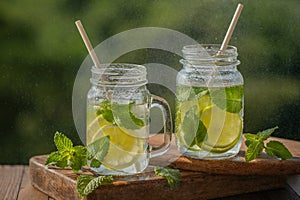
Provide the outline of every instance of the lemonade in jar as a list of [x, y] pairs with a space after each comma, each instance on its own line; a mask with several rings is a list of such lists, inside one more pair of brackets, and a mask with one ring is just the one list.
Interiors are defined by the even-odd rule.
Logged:
[[[166, 101], [159, 97], [150, 94], [146, 86], [147, 81], [146, 76], [146, 69], [143, 65], [127, 64], [118, 64], [114, 63], [100, 68], [92, 67], [92, 78], [90, 79], [92, 86], [87, 95], [86, 140], [88, 145], [94, 144], [93, 154], [100, 158], [101, 166], [97, 168], [92, 167], [90, 162], [89, 164], [92, 170], [102, 174], [115, 174], [119, 175], [134, 174], [141, 172], [148, 166], [150, 157], [153, 157], [164, 154], [169, 148], [171, 139], [172, 129], [171, 117], [169, 106]], [[149, 121], [150, 109], [154, 107], [159, 108], [164, 116], [165, 131], [162, 143], [159, 147], [152, 147], [149, 143]], [[107, 150], [105, 145], [102, 145], [101, 141], [105, 137], [110, 141]]]
[[237, 59], [237, 48], [230, 46], [220, 55], [216, 55], [221, 45], [190, 45], [183, 48], [183, 58], [181, 61], [183, 68], [178, 74], [177, 79], [177, 88], [176, 95], [177, 99], [176, 108], [176, 134], [177, 144], [182, 154], [189, 157], [201, 159], [222, 159], [235, 156], [239, 151], [241, 144], [241, 139], [243, 127], [243, 105], [244, 96], [243, 79], [241, 74], [237, 69], [237, 65], [241, 63]]

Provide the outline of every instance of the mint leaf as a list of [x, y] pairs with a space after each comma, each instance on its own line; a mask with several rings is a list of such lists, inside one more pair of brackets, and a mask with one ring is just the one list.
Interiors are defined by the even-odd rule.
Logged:
[[73, 145], [72, 141], [63, 134], [58, 132], [56, 132], [54, 137], [54, 141], [56, 146], [58, 150], [58, 152], [62, 153], [62, 152], [70, 149], [74, 146]]
[[114, 117], [112, 112], [112, 108], [110, 102], [106, 100], [106, 101], [101, 102], [99, 110], [97, 110], [97, 115], [102, 115], [105, 120], [109, 122], [114, 124], [115, 123], [114, 121]]
[[87, 149], [83, 146], [75, 146], [73, 149], [72, 154], [69, 161], [69, 165], [72, 169], [72, 170], [76, 172], [80, 170], [83, 165], [84, 167], [87, 163], [86, 164], [87, 156]]
[[140, 127], [143, 127], [145, 125], [144, 121], [138, 118], [130, 111], [129, 113], [130, 117], [135, 124]]
[[[92, 143], [87, 146], [88, 155], [88, 159], [92, 161], [90, 162], [93, 162], [93, 166], [95, 166], [97, 162], [99, 162], [98, 163], [102, 161], [108, 152], [109, 147], [110, 143], [110, 141], [109, 136], [105, 136], [98, 139]], [[95, 161], [96, 160], [98, 161]]]
[[98, 160], [96, 159], [92, 159], [90, 163], [90, 167], [95, 168], [96, 168], [100, 167], [102, 163]]
[[193, 146], [195, 143], [195, 141], [194, 141], [197, 131], [199, 124], [199, 115], [198, 117], [195, 113], [197, 109], [197, 106], [193, 106], [185, 115], [185, 116], [182, 122], [182, 127], [183, 137], [185, 141], [185, 144], [189, 147]]
[[292, 157], [292, 155], [289, 151], [281, 142], [275, 141], [271, 141], [267, 143], [266, 148], [264, 145], [264, 141], [268, 139], [275, 130], [279, 128], [278, 127], [277, 125], [276, 127], [267, 129], [256, 134], [251, 134], [249, 133], [244, 135], [246, 139], [245, 143], [248, 148], [247, 149], [245, 154], [245, 158], [246, 162], [248, 162], [257, 158], [257, 157], [263, 150], [265, 147], [265, 151], [269, 156], [273, 157], [276, 157], [284, 159], [287, 159]]
[[222, 88], [214, 88], [210, 89], [210, 95], [213, 102], [214, 103], [220, 108], [227, 111], [227, 112], [236, 113], [240, 112], [240, 111], [242, 108], [242, 99], [244, 95], [243, 85], [237, 85], [239, 86], [234, 86]]
[[205, 126], [202, 122], [203, 121], [199, 121], [199, 123], [195, 139], [196, 144], [200, 147], [201, 147], [202, 143], [204, 140], [207, 134], [207, 130]]
[[156, 167], [155, 166], [154, 171], [157, 176], [161, 176], [165, 178], [166, 178], [167, 181], [172, 191], [173, 190], [175, 189], [180, 185], [181, 179], [180, 171], [176, 169], [172, 169], [168, 167]]
[[245, 140], [253, 141], [257, 141], [258, 139], [256, 135], [255, 134], [247, 133], [248, 134], [244, 134], [244, 137], [247, 139]]
[[60, 159], [60, 155], [59, 152], [55, 151], [57, 152], [53, 152], [48, 156], [46, 161], [45, 164], [45, 165], [49, 166], [47, 165], [56, 165], [58, 161], [59, 163]]
[[145, 122], [134, 115], [131, 110], [134, 103], [127, 104], [123, 105], [115, 103], [113, 103], [112, 106], [112, 110], [116, 124], [119, 126], [129, 129], [139, 129], [145, 125]]
[[278, 126], [275, 126], [277, 127], [267, 129], [263, 131], [257, 133], [258, 140], [263, 141], [267, 140], [276, 129], [278, 129]]
[[113, 177], [111, 176], [101, 176], [95, 177], [88, 175], [79, 175], [77, 181], [77, 191], [80, 197], [82, 197], [86, 196], [91, 193], [96, 189], [102, 185], [104, 185], [113, 182]]
[[83, 146], [77, 146], [73, 147], [73, 145], [72, 141], [63, 134], [58, 132], [56, 132], [54, 136], [54, 141], [58, 151], [54, 152], [51, 153], [48, 157], [45, 164], [47, 165], [51, 165], [56, 166], [62, 168], [69, 167], [67, 166], [71, 167], [74, 172], [76, 172], [80, 170], [82, 166], [86, 165], [87, 155], [87, 149]]
[[248, 134], [244, 134], [245, 139], [246, 137], [245, 143], [248, 148], [249, 146], [252, 142], [258, 142], [257, 136], [254, 134], [246, 133]]
[[266, 148], [265, 150], [268, 155], [272, 157], [276, 157], [284, 159], [288, 159], [293, 157], [289, 150], [280, 142], [278, 141], [271, 141], [266, 144]]
[[248, 162], [257, 158], [258, 155], [262, 152], [264, 147], [264, 143], [261, 141], [252, 141], [249, 145], [247, 150], [245, 154], [245, 158], [246, 162]]
[[239, 85], [237, 86], [227, 87], [225, 88], [226, 96], [226, 111], [233, 113], [239, 113], [242, 108], [242, 99], [244, 95], [244, 90], [243, 85]]

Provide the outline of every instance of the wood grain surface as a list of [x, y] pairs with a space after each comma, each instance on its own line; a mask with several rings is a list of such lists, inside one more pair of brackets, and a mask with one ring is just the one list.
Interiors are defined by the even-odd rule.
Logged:
[[[128, 199], [206, 199], [222, 197], [258, 191], [284, 187], [286, 178], [285, 176], [260, 176], [250, 175], [246, 176], [209, 174], [200, 172], [196, 172], [181, 170], [182, 182], [179, 188], [173, 191], [169, 187], [165, 179], [156, 176], [150, 170], [154, 166], [150, 166], [146, 172], [133, 176], [119, 177], [115, 177], [115, 181], [111, 185], [102, 186], [85, 199], [124, 199], [125, 196]], [[69, 169], [64, 170], [56, 168], [48, 168], [43, 164], [47, 156], [35, 156], [30, 161], [30, 167], [31, 181], [34, 187], [56, 199], [79, 199], [76, 189], [76, 184], [77, 174], [75, 174]], [[92, 174], [88, 172], [80, 172], [80, 174]]]
[[23, 175], [24, 171], [24, 166], [19, 166], [17, 165], [12, 167], [8, 166], [0, 166], [0, 189], [1, 187], [0, 194], [0, 199], [17, 199], [18, 191], [21, 185]]
[[189, 158], [182, 156], [180, 157], [174, 162], [171, 165], [176, 168], [195, 171], [203, 172], [213, 174], [221, 174], [244, 175], [285, 175], [300, 174], [300, 142], [272, 137], [271, 140], [276, 140], [284, 143], [291, 152], [293, 154], [294, 158], [286, 160], [282, 160], [270, 157], [263, 153], [259, 158], [250, 162], [245, 162], [244, 154], [246, 149], [244, 144], [242, 145], [241, 150], [237, 156], [233, 158], [229, 159], [221, 160], [202, 160]]

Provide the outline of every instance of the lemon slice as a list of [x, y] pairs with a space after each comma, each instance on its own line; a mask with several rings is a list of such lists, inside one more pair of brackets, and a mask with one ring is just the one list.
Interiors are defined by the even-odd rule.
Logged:
[[135, 162], [140, 156], [143, 152], [144, 148], [143, 149], [143, 144], [147, 141], [144, 141], [145, 139], [135, 137], [129, 134], [128, 134], [122, 129], [116, 126], [106, 126], [102, 131], [103, 135], [106, 136], [110, 136], [110, 146], [107, 154], [102, 162], [104, 166], [109, 168], [114, 169], [120, 170], [128, 167], [135, 163]]
[[101, 161], [104, 166], [110, 169], [121, 170], [130, 166], [135, 163], [138, 158], [142, 155], [144, 151], [143, 144], [146, 143], [145, 139], [136, 137], [132, 134], [126, 133], [131, 131], [123, 128], [122, 129], [112, 124], [101, 117], [97, 117], [88, 125], [87, 130], [88, 135], [87, 139], [87, 144], [91, 143], [104, 136], [110, 136], [110, 144], [108, 152], [104, 159]]
[[213, 152], [224, 152], [232, 148], [239, 140], [241, 135], [242, 129], [242, 120], [239, 113], [231, 113], [221, 109], [216, 106], [206, 109], [202, 114], [200, 119], [203, 123], [207, 129], [207, 137], [204, 143], [201, 148], [207, 149]]

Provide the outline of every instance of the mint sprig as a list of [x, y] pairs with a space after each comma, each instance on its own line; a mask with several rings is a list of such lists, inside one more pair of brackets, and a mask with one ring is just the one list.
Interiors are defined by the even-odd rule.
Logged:
[[248, 133], [244, 135], [246, 139], [245, 143], [248, 148], [247, 149], [245, 154], [245, 158], [246, 162], [250, 162], [252, 160], [256, 159], [263, 151], [264, 149], [268, 156], [284, 159], [288, 159], [293, 157], [289, 150], [285, 147], [285, 145], [278, 141], [272, 141], [274, 140], [269, 141], [266, 145], [266, 147], [264, 143], [278, 127], [277, 125], [276, 127], [272, 128], [259, 132], [255, 134]]
[[174, 169], [167, 167], [160, 167], [158, 166], [154, 168], [154, 171], [157, 176], [161, 176], [166, 179], [169, 185], [171, 190], [173, 190], [177, 188], [180, 185], [181, 179], [180, 171], [178, 169]]
[[75, 146], [74, 148], [72, 141], [63, 134], [58, 132], [56, 132], [54, 137], [55, 147], [56, 145], [58, 151], [54, 152], [51, 153], [48, 157], [45, 164], [48, 165], [52, 165], [57, 166], [63, 168], [67, 167], [71, 167], [74, 172], [78, 172], [81, 168], [82, 166], [86, 165], [87, 153], [87, 149], [83, 146]]
[[113, 181], [113, 177], [111, 176], [98, 176], [96, 177], [88, 175], [79, 175], [77, 181], [77, 186], [76, 184], [77, 191], [80, 197], [82, 197], [86, 196], [91, 193], [96, 189], [103, 185], [114, 182]]
[[[51, 165], [63, 168], [67, 167], [71, 167], [74, 172], [78, 172], [81, 168], [87, 164], [87, 160], [91, 161], [90, 162], [90, 167], [100, 168], [101, 162], [108, 152], [110, 139], [109, 136], [104, 136], [92, 143], [86, 147], [82, 146], [73, 146], [72, 141], [63, 134], [56, 131], [54, 138], [55, 145], [58, 151], [52, 152], [48, 157], [45, 164], [48, 166]], [[91, 193], [96, 189], [103, 185], [111, 183], [114, 181], [113, 176], [109, 175], [101, 176], [83, 175], [78, 176], [76, 188], [78, 193], [80, 197], [84, 197]], [[166, 167], [155, 167], [154, 171], [157, 176], [161, 176], [167, 179], [169, 185], [172, 190], [176, 189], [179, 185], [181, 181], [181, 178], [179, 170]]]

